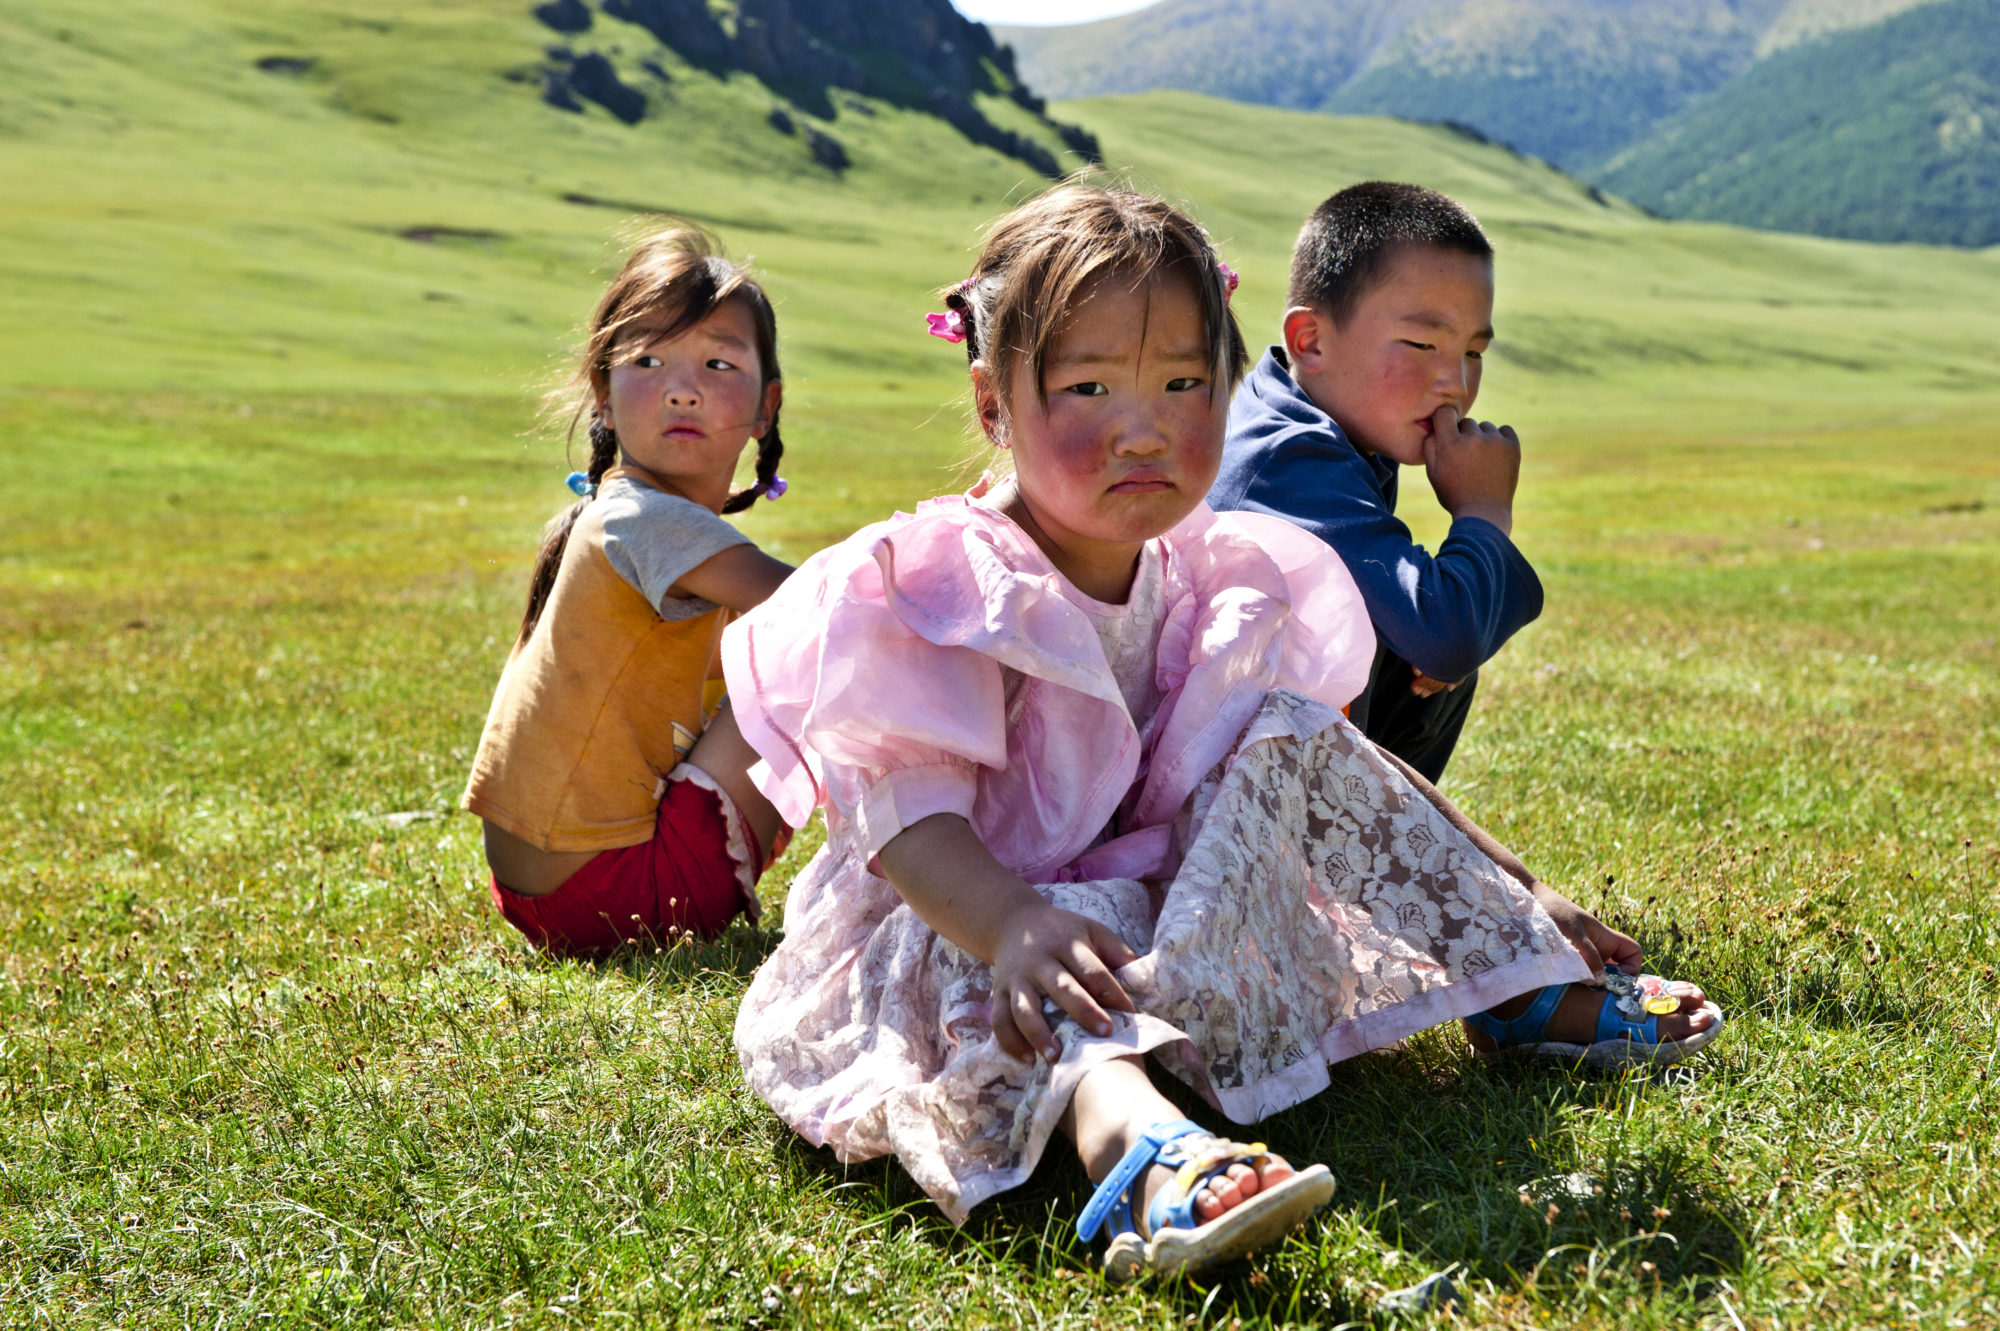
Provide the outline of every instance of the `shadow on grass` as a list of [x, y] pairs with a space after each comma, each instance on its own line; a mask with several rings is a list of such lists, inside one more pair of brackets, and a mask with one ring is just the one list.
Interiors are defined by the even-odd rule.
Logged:
[[[1373, 1294], [1357, 1302], [1354, 1267], [1379, 1268], [1390, 1253], [1401, 1284], [1449, 1267], [1507, 1290], [1529, 1284], [1558, 1290], [1619, 1271], [1634, 1279], [1687, 1282], [1697, 1297], [1706, 1284], [1741, 1271], [1749, 1215], [1710, 1161], [1674, 1141], [1627, 1142], [1586, 1156], [1563, 1121], [1579, 1104], [1613, 1104], [1632, 1091], [1628, 1078], [1585, 1076], [1545, 1066], [1490, 1066], [1432, 1053], [1360, 1058], [1334, 1068], [1327, 1092], [1255, 1125], [1254, 1134], [1297, 1163], [1324, 1162], [1340, 1182], [1333, 1204], [1286, 1243], [1202, 1278], [1155, 1286], [1154, 1294], [1193, 1318], [1365, 1320], [1374, 1315]], [[943, 1254], [977, 1255], [1034, 1267], [1095, 1271], [1100, 1246], [1078, 1243], [1072, 1228], [1091, 1186], [1064, 1142], [1054, 1141], [1030, 1182], [977, 1209], [964, 1227], [954, 1230], [892, 1160], [847, 1166], [793, 1137], [781, 1152], [802, 1174], [820, 1179], [858, 1213], [885, 1214]], [[1253, 1130], [1226, 1122], [1169, 1077], [1159, 1078], [1163, 1090], [1190, 1116], [1219, 1132], [1243, 1138]]]
[[1810, 959], [1773, 975], [1765, 993], [1751, 997], [1751, 1006], [1779, 1020], [1807, 1020], [1825, 1029], [1846, 1030], [1932, 1024], [1937, 1018], [1935, 1005], [1913, 1001], [1906, 995], [1889, 988], [1878, 976], [1865, 972], [1859, 982], [1854, 982], [1840, 962], [1825, 957]]
[[1729, 1016], [1756, 1014], [1774, 1022], [1807, 1021], [1827, 1031], [1928, 1026], [1937, 1020], [1937, 1001], [1910, 990], [1913, 977], [1904, 967], [1869, 951], [1873, 944], [1860, 938], [1796, 940], [1753, 929], [1723, 925], [1698, 941], [1673, 924], [1664, 931], [1663, 945], [1646, 959], [1649, 972], [1697, 979]]

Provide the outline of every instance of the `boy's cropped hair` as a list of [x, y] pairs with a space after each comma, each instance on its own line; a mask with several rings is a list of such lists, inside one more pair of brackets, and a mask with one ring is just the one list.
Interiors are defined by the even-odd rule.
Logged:
[[1294, 249], [1287, 305], [1323, 311], [1337, 323], [1345, 323], [1360, 301], [1380, 280], [1396, 249], [1410, 244], [1427, 245], [1489, 259], [1493, 253], [1491, 243], [1473, 216], [1458, 202], [1439, 192], [1409, 184], [1375, 181], [1350, 186], [1325, 200], [1306, 221]]

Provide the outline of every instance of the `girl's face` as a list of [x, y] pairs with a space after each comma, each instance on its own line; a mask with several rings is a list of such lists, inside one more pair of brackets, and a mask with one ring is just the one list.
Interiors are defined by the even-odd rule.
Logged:
[[607, 386], [598, 403], [599, 416], [617, 432], [622, 462], [639, 467], [688, 498], [720, 511], [745, 444], [768, 431], [783, 392], [781, 382], [765, 383], [751, 310], [741, 300], [729, 300], [680, 336], [651, 340], [610, 367]]
[[1219, 468], [1228, 400], [1227, 384], [1217, 383], [1204, 343], [1198, 296], [1190, 280], [1175, 274], [1156, 275], [1136, 283], [1126, 275], [1109, 274], [1084, 289], [1049, 357], [1044, 378], [1047, 406], [1038, 397], [1026, 357], [1015, 364], [1004, 407], [990, 375], [975, 367], [975, 394], [979, 416], [988, 436], [1013, 452], [1016, 475], [1000, 506], [1031, 535], [1060, 571], [1087, 594], [1113, 603], [1125, 599], [1141, 544], [1175, 526], [1203, 501]]

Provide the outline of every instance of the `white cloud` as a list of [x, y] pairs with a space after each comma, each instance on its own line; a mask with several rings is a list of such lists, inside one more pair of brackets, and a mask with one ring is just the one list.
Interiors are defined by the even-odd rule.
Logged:
[[1157, 0], [952, 0], [955, 8], [966, 17], [993, 24], [1055, 25], [1076, 24], [1133, 12], [1152, 5]]

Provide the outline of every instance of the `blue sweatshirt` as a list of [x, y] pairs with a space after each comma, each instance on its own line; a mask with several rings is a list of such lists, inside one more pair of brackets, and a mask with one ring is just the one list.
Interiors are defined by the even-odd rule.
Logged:
[[1541, 614], [1543, 589], [1531, 566], [1506, 534], [1483, 518], [1458, 517], [1434, 557], [1414, 541], [1409, 528], [1394, 516], [1398, 467], [1392, 460], [1357, 450], [1337, 423], [1316, 405], [1290, 374], [1281, 347], [1270, 349], [1236, 391], [1230, 407], [1223, 462], [1208, 501], [1214, 509], [1271, 513], [1320, 536], [1343, 560], [1356, 580], [1381, 642], [1424, 674], [1449, 683], [1465, 678], [1494, 655], [1513, 634]]

